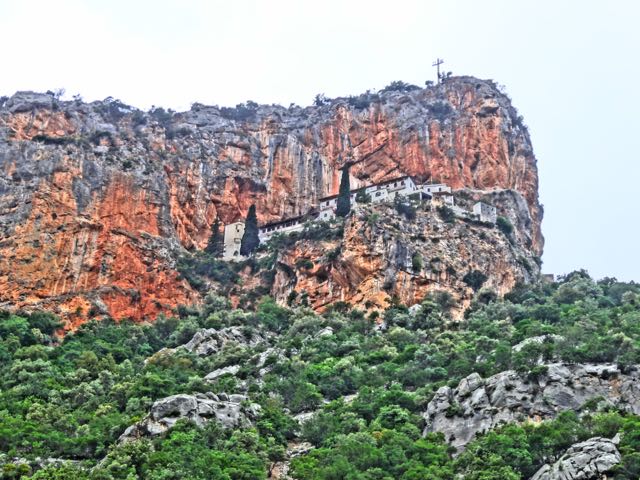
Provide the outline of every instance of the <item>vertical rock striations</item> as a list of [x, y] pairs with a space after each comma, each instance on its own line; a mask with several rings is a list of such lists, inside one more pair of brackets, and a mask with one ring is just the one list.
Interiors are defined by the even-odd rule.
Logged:
[[536, 163], [526, 128], [507, 97], [499, 92], [492, 82], [459, 76], [431, 89], [407, 88], [328, 101], [325, 105], [302, 108], [245, 104], [232, 109], [194, 104], [190, 111], [174, 114], [158, 108], [146, 114], [111, 99], [94, 103], [62, 102], [51, 95], [23, 91], [0, 102], [0, 307], [49, 309], [63, 315], [73, 327], [89, 314], [104, 313], [119, 318], [149, 319], [180, 304], [198, 301], [198, 294], [175, 272], [175, 260], [181, 251], [205, 248], [215, 216], [228, 223], [246, 214], [249, 205], [255, 203], [261, 223], [306, 212], [321, 197], [338, 191], [339, 169], [347, 160], [351, 162], [352, 185], [357, 186], [410, 173], [422, 181], [431, 179], [446, 182], [454, 188], [512, 191], [524, 199], [532, 254], [541, 254], [543, 246]]

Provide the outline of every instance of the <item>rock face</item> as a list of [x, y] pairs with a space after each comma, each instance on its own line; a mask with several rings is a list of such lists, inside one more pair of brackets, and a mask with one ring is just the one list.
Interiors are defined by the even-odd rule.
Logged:
[[475, 373], [462, 380], [456, 388], [440, 387], [424, 413], [426, 424], [425, 432], [442, 432], [453, 447], [462, 448], [474, 438], [477, 433], [487, 431], [503, 423], [531, 420], [538, 421], [553, 418], [562, 411], [579, 408], [589, 400], [601, 398], [605, 401], [636, 414], [640, 414], [640, 374], [637, 369], [630, 373], [624, 374], [614, 365], [607, 364], [599, 365], [588, 364], [572, 365], [558, 363], [548, 365], [548, 372], [535, 380], [530, 380], [514, 371], [506, 371], [485, 379]]
[[213, 382], [219, 378], [225, 375], [236, 375], [240, 370], [241, 368], [238, 364], [229, 366], [217, 369], [211, 372], [204, 377], [205, 382]]
[[271, 465], [269, 469], [268, 478], [272, 479], [287, 480], [293, 480], [289, 474], [291, 461], [292, 459], [302, 455], [305, 455], [315, 448], [311, 443], [295, 441], [289, 443], [285, 455], [285, 460], [276, 462]]
[[50, 309], [67, 319], [69, 328], [79, 324], [90, 314], [105, 313], [117, 318], [149, 319], [178, 305], [198, 302], [199, 296], [175, 271], [176, 257], [183, 251], [204, 248], [216, 215], [226, 224], [244, 216], [250, 204], [256, 203], [260, 223], [307, 212], [320, 197], [338, 192], [339, 168], [350, 161], [353, 187], [410, 173], [420, 181], [441, 180], [456, 189], [507, 190], [519, 193], [530, 221], [530, 250], [539, 256], [543, 246], [536, 163], [527, 131], [510, 102], [491, 82], [460, 76], [432, 88], [394, 90], [329, 101], [325, 105], [303, 108], [247, 104], [231, 109], [194, 105], [190, 111], [172, 114], [159, 109], [146, 114], [113, 100], [92, 103], [62, 102], [52, 96], [23, 91], [0, 103], [0, 308]]
[[[476, 269], [488, 277], [482, 285], [500, 294], [508, 292], [518, 281], [529, 282], [540, 272], [536, 256], [532, 253], [531, 220], [526, 210], [518, 217], [520, 195], [515, 192], [498, 191], [489, 194], [467, 191], [457, 191], [458, 202], [483, 199], [496, 205], [502, 214], [510, 216], [515, 227], [513, 235], [509, 237], [493, 226], [469, 222], [457, 219], [451, 223], [442, 219], [438, 212], [425, 205], [418, 209], [415, 220], [407, 220], [390, 205], [367, 205], [346, 220], [343, 237], [333, 240], [315, 240], [299, 241], [278, 256], [278, 267], [271, 294], [282, 303], [286, 303], [293, 293], [298, 301], [304, 298], [314, 309], [320, 310], [337, 301], [346, 301], [362, 309], [385, 309], [394, 296], [407, 305], [419, 304], [429, 292], [448, 291], [456, 301], [457, 307], [454, 313], [460, 316], [471, 300], [475, 292], [464, 280], [466, 274]], [[299, 259], [308, 259], [314, 263], [311, 268]]]
[[266, 341], [263, 337], [256, 335], [250, 338], [245, 335], [239, 327], [228, 327], [219, 330], [215, 329], [203, 329], [196, 332], [190, 341], [178, 348], [183, 348], [200, 356], [211, 356], [216, 354], [222, 350], [227, 344], [234, 343], [249, 348], [254, 348]]
[[165, 433], [179, 420], [186, 419], [200, 426], [211, 420], [216, 420], [225, 428], [247, 427], [259, 416], [260, 406], [256, 404], [244, 405], [248, 398], [243, 395], [214, 394], [209, 392], [205, 394], [186, 395], [182, 394], [175, 395], [156, 401], [151, 408], [150, 414], [141, 421], [129, 427], [120, 437], [120, 441], [127, 441], [146, 436], [153, 436]]
[[595, 437], [585, 441], [571, 446], [559, 460], [551, 465], [544, 465], [530, 480], [586, 480], [607, 479], [606, 473], [621, 461], [621, 456], [616, 446], [616, 441], [605, 438]]

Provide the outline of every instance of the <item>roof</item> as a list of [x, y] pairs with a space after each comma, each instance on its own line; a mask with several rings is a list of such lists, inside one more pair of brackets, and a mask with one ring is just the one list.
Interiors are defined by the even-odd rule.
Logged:
[[302, 221], [305, 219], [306, 215], [299, 215], [301, 216], [292, 217], [272, 222], [267, 223], [263, 225], [259, 226], [259, 230], [263, 229], [277, 226], [294, 221], [295, 222]]
[[[409, 178], [414, 179], [409, 175], [405, 175], [403, 176], [377, 183], [370, 184], [359, 188], [350, 190], [350, 194], [356, 193], [362, 190], [375, 186], [382, 186], [396, 182], [402, 180]], [[338, 197], [340, 195], [338, 194], [328, 196], [324, 197], [318, 199], [318, 201], [324, 201], [333, 199]]]
[[497, 208], [493, 205], [482, 201], [477, 201], [474, 205], [474, 206], [479, 205], [483, 206], [482, 205], [490, 207], [494, 209], [496, 209]]

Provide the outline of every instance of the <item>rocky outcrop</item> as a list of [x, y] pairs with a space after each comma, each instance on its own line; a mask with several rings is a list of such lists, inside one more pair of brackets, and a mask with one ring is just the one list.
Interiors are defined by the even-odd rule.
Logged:
[[188, 395], [184, 394], [175, 395], [159, 400], [154, 403], [148, 416], [139, 422], [127, 428], [120, 438], [121, 442], [148, 436], [156, 436], [164, 433], [174, 426], [178, 420], [188, 420], [202, 427], [207, 421], [216, 420], [223, 428], [247, 427], [259, 416], [260, 406], [256, 404], [249, 404], [246, 395], [229, 395], [222, 393], [217, 395], [209, 392], [205, 394]]
[[219, 378], [225, 375], [230, 375], [234, 376], [239, 372], [241, 367], [237, 364], [217, 369], [211, 372], [204, 377], [205, 382], [213, 382]]
[[475, 373], [462, 380], [456, 388], [441, 387], [429, 403], [423, 416], [426, 422], [425, 432], [442, 432], [451, 445], [461, 449], [479, 433], [490, 430], [503, 423], [526, 421], [539, 421], [554, 418], [559, 412], [582, 407], [588, 400], [599, 399], [636, 414], [640, 414], [640, 374], [637, 369], [629, 373], [622, 373], [616, 365], [606, 364], [583, 364], [573, 365], [556, 363], [548, 365], [548, 371], [534, 380], [514, 371], [506, 371], [485, 379]]
[[227, 224], [245, 215], [249, 205], [256, 203], [260, 223], [307, 212], [323, 196], [338, 192], [339, 168], [350, 161], [353, 187], [410, 173], [420, 181], [440, 180], [454, 187], [490, 191], [496, 189], [517, 192], [529, 223], [530, 251], [539, 255], [543, 248], [536, 162], [526, 128], [507, 97], [491, 82], [461, 76], [427, 89], [403, 88], [328, 101], [322, 105], [303, 108], [248, 104], [230, 109], [195, 104], [189, 112], [171, 113], [158, 109], [147, 114], [110, 99], [94, 103], [63, 102], [51, 95], [21, 92], [0, 104], [0, 308], [49, 309], [65, 317], [70, 328], [97, 314], [144, 319], [171, 312], [176, 305], [197, 302], [201, 297], [176, 273], [176, 258], [181, 252], [204, 248], [216, 216]]
[[225, 346], [229, 344], [236, 344], [252, 349], [265, 342], [265, 338], [257, 334], [250, 337], [245, 334], [241, 328], [235, 327], [229, 327], [221, 329], [203, 329], [196, 332], [190, 341], [179, 348], [183, 348], [200, 356], [212, 356], [222, 351]]
[[311, 443], [307, 442], [294, 441], [288, 444], [285, 454], [285, 459], [282, 461], [275, 462], [270, 466], [268, 474], [268, 479], [289, 480], [293, 478], [289, 475], [291, 460], [301, 455], [305, 455], [311, 451], [314, 447]]
[[[301, 240], [279, 254], [277, 274], [270, 293], [282, 303], [291, 302], [292, 295], [298, 302], [305, 301], [316, 310], [321, 310], [337, 301], [344, 301], [365, 310], [387, 308], [392, 298], [396, 298], [406, 305], [421, 303], [428, 294], [437, 291], [448, 291], [456, 301], [454, 316], [460, 317], [471, 301], [476, 291], [464, 281], [465, 275], [476, 269], [488, 277], [482, 285], [501, 295], [507, 292], [518, 282], [528, 282], [535, 278], [539, 271], [538, 261], [531, 249], [532, 238], [527, 233], [531, 220], [528, 216], [518, 223], [517, 214], [513, 213], [514, 234], [508, 236], [494, 226], [458, 219], [446, 221], [426, 203], [417, 208], [415, 219], [408, 220], [391, 205], [372, 205], [361, 208], [345, 222], [343, 237], [331, 240]], [[461, 205], [480, 199], [493, 203], [504, 213], [518, 211], [517, 193], [500, 191], [489, 194], [467, 191], [458, 191], [456, 196]], [[307, 258], [312, 264], [299, 261]]]
[[621, 461], [621, 456], [616, 446], [616, 440], [598, 437], [594, 437], [586, 441], [571, 446], [559, 460], [552, 464], [544, 465], [530, 480], [595, 480], [608, 478], [606, 474]]

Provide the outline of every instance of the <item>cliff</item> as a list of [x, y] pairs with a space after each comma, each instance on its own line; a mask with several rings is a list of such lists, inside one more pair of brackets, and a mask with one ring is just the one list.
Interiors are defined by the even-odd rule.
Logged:
[[[283, 248], [275, 248], [279, 253], [273, 285], [269, 285], [271, 295], [282, 303], [292, 304], [306, 302], [314, 309], [321, 310], [338, 301], [343, 301], [364, 310], [386, 309], [395, 299], [408, 306], [420, 303], [428, 294], [448, 292], [453, 300], [453, 316], [459, 319], [477, 291], [485, 287], [500, 295], [507, 293], [519, 282], [531, 282], [539, 273], [538, 259], [527, 246], [530, 232], [524, 225], [531, 224], [528, 216], [519, 223], [517, 213], [523, 202], [517, 193], [498, 191], [488, 194], [461, 190], [456, 193], [459, 205], [463, 202], [463, 195], [476, 200], [483, 199], [497, 206], [500, 212], [513, 217], [515, 227], [512, 234], [507, 235], [494, 226], [457, 218], [445, 218], [429, 204], [416, 204], [415, 217], [408, 218], [391, 205], [366, 205], [348, 218], [341, 228], [344, 234], [326, 235], [322, 240], [322, 233], [302, 232], [298, 241]], [[473, 272], [483, 272], [477, 283], [473, 281]]]
[[143, 320], [171, 310], [177, 305], [197, 302], [201, 296], [175, 270], [179, 254], [204, 248], [216, 215], [226, 223], [244, 216], [250, 204], [255, 203], [261, 223], [306, 212], [320, 197], [338, 192], [339, 169], [347, 160], [353, 162], [352, 185], [359, 186], [409, 173], [421, 181], [439, 180], [457, 189], [468, 188], [482, 191], [505, 190], [517, 193], [523, 200], [529, 223], [524, 248], [539, 256], [543, 248], [536, 162], [526, 128], [507, 98], [490, 82], [468, 77], [458, 77], [431, 88], [393, 88], [379, 93], [329, 100], [307, 108], [244, 104], [232, 109], [195, 104], [188, 112], [175, 113], [157, 109], [145, 113], [111, 99], [90, 103], [60, 101], [51, 95], [22, 92], [0, 102], [0, 308], [50, 309], [66, 318], [71, 328], [95, 313]]

